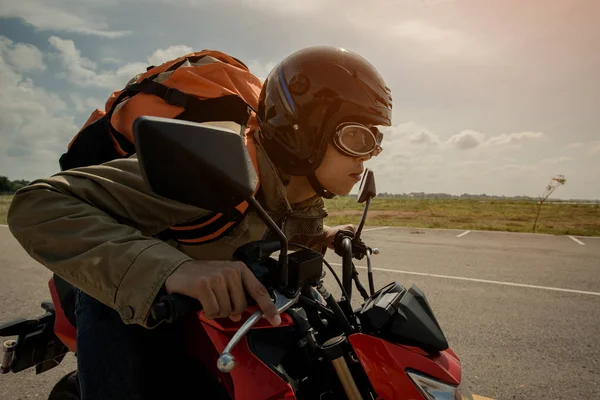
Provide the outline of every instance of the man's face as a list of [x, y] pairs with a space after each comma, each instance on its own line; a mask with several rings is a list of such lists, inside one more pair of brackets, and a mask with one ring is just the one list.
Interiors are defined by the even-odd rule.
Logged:
[[337, 195], [347, 195], [352, 189], [361, 179], [361, 175], [364, 171], [364, 167], [363, 163], [371, 158], [370, 155], [355, 157], [344, 154], [337, 150], [333, 144], [329, 144], [323, 161], [315, 173], [318, 180], [324, 188]]

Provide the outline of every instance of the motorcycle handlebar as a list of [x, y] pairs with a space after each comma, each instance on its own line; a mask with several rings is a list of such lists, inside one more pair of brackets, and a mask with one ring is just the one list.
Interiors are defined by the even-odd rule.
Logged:
[[342, 282], [348, 298], [347, 300], [350, 301], [352, 296], [352, 289], [353, 267], [352, 260], [353, 256], [352, 251], [352, 240], [348, 237], [344, 237], [342, 241]]
[[[187, 296], [179, 294], [171, 294], [161, 296], [158, 302], [151, 307], [151, 317], [157, 322], [164, 321], [168, 323], [172, 323], [189, 313], [200, 311], [202, 310], [202, 305], [197, 299]], [[362, 251], [364, 245], [366, 252], [371, 250], [359, 241], [363, 246], [353, 246], [353, 242], [356, 242], [355, 238], [344, 236], [341, 241], [343, 266], [342, 284], [350, 302], [352, 295], [352, 282], [354, 278], [354, 271], [353, 260], [356, 250]], [[250, 304], [255, 302], [249, 298]], [[366, 292], [361, 294], [365, 297]], [[378, 253], [376, 248], [374, 254]]]
[[202, 305], [197, 299], [187, 296], [179, 294], [171, 294], [167, 295], [161, 296], [160, 301], [151, 307], [151, 315], [156, 322], [164, 321], [168, 323], [172, 323], [188, 313], [202, 310]]

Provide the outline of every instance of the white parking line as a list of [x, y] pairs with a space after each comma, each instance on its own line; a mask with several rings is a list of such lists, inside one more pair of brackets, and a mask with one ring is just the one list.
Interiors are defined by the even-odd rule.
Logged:
[[[596, 296], [600, 296], [600, 292], [582, 291], [578, 290], [532, 285], [498, 281], [487, 280], [471, 278], [444, 275], [424, 273], [409, 271], [376, 268], [372, 268], [373, 271], [378, 271], [414, 275], [432, 277], [450, 279], [458, 280], [501, 285], [517, 287], [529, 288], [563, 292]], [[368, 267], [362, 266], [356, 266], [356, 268], [366, 269]], [[342, 264], [336, 263], [330, 263], [331, 265], [342, 266]]]
[[381, 230], [389, 228], [389, 226], [384, 226], [386, 227], [381, 227], [371, 228], [363, 229], [363, 232], [370, 231]]
[[463, 237], [464, 236], [471, 232], [469, 229], [468, 231], [466, 231], [458, 235], [457, 234], [457, 238]]
[[576, 238], [572, 236], [567, 236], [571, 239], [580, 245], [585, 245], [585, 243]]
[[4, 227], [8, 228], [8, 225], [0, 224], [0, 227]]

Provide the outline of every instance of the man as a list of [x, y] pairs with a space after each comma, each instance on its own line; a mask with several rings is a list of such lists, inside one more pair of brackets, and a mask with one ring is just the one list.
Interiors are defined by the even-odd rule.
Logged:
[[[213, 242], [197, 246], [159, 240], [155, 235], [166, 227], [194, 220], [207, 211], [158, 197], [149, 192], [142, 179], [137, 159], [133, 156], [100, 165], [73, 169], [34, 182], [17, 193], [10, 207], [8, 221], [11, 231], [30, 255], [51, 270], [79, 288], [76, 313], [78, 333], [77, 342], [78, 371], [83, 399], [152, 398], [156, 397], [181, 398], [186, 382], [195, 384], [200, 376], [183, 367], [185, 355], [177, 336], [181, 326], [164, 324], [154, 327], [148, 325], [149, 311], [160, 289], [197, 298], [208, 318], [230, 318], [237, 321], [247, 306], [245, 293], [253, 297], [271, 324], [279, 325], [280, 318], [265, 289], [243, 263], [230, 261], [232, 253], [242, 244], [263, 238], [268, 228], [251, 212], [233, 232]], [[253, 135], [256, 141], [261, 189], [256, 197], [288, 237], [317, 249], [323, 246], [331, 247], [338, 228], [323, 227], [324, 198], [348, 194], [360, 179], [366, 161], [379, 153], [382, 136], [376, 126], [391, 126], [392, 100], [390, 90], [375, 68], [358, 54], [334, 47], [310, 47], [291, 54], [272, 70], [262, 87]], [[207, 387], [196, 385], [195, 398], [217, 398], [204, 392]]]

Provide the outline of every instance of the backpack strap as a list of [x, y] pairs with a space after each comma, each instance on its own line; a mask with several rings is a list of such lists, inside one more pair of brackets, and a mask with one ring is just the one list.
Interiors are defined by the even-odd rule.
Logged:
[[[228, 213], [220, 213], [214, 212], [193, 221], [183, 224], [173, 226], [155, 236], [164, 241], [171, 239], [186, 245], [199, 245], [212, 242], [227, 234], [236, 228], [246, 216], [250, 208], [248, 202], [244, 201], [237, 206]], [[249, 134], [245, 138], [245, 143], [252, 162], [255, 169], [258, 174], [258, 168], [257, 149], [256, 144]], [[253, 194], [255, 196], [259, 190], [260, 184], [260, 175], [259, 181]]]
[[197, 122], [220, 121], [232, 121], [242, 126], [246, 126], [251, 111], [257, 112], [240, 97], [236, 95], [230, 95], [201, 100], [185, 93], [175, 88], [171, 88], [147, 78], [140, 82], [128, 86], [115, 100], [106, 116], [106, 121], [108, 129], [120, 147], [126, 157], [135, 153], [135, 145], [113, 127], [110, 121], [118, 105], [123, 101], [138, 93], [153, 94], [163, 99], [167, 104], [183, 108], [184, 112], [178, 116], [178, 119], [188, 119]]

